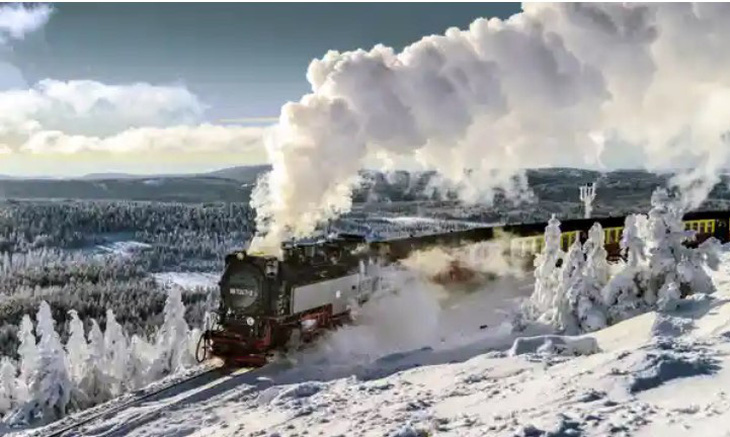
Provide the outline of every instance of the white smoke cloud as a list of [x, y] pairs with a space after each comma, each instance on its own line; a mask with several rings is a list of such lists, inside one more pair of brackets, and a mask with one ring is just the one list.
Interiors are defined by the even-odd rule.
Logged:
[[686, 205], [694, 206], [704, 197], [728, 162], [728, 149], [720, 138], [729, 127], [730, 77], [725, 74], [730, 58], [724, 44], [730, 36], [730, 6], [723, 4], [543, 4], [525, 4], [523, 12], [508, 19], [477, 19], [466, 30], [448, 29], [444, 35], [426, 37], [399, 52], [379, 45], [369, 51], [331, 52], [311, 63], [307, 75], [313, 93], [283, 107], [275, 135], [267, 138], [267, 149], [274, 168], [252, 203], [258, 211], [260, 230], [269, 234], [254, 243], [262, 248], [275, 247], [285, 236], [307, 234], [318, 223], [350, 209], [349, 199], [357, 170], [375, 156], [411, 157], [427, 168], [436, 169], [460, 188], [464, 200], [490, 202], [497, 187], [514, 196], [525, 193], [524, 168], [562, 165], [602, 168], [608, 163], [620, 167], [681, 170], [673, 182], [684, 190]]

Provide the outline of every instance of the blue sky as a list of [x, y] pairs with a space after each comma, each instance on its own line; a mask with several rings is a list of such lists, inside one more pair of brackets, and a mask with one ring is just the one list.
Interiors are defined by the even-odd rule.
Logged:
[[[231, 165], [260, 163], [266, 159], [256, 130], [271, 117], [277, 117], [282, 105], [310, 91], [306, 76], [307, 64], [332, 49], [342, 51], [370, 48], [379, 43], [399, 49], [429, 34], [441, 34], [451, 26], [465, 28], [477, 17], [507, 17], [520, 11], [519, 3], [425, 3], [321, 4], [143, 3], [70, 3], [53, 5], [52, 10], [28, 12], [15, 21], [16, 29], [0, 28], [5, 36], [0, 57], [0, 109], [20, 108], [20, 115], [4, 122], [9, 133], [0, 139], [0, 174], [27, 175], [73, 175], [91, 172], [160, 172], [197, 171]], [[19, 13], [11, 6], [0, 10], [0, 14]], [[223, 131], [223, 127], [234, 127], [236, 131]]]

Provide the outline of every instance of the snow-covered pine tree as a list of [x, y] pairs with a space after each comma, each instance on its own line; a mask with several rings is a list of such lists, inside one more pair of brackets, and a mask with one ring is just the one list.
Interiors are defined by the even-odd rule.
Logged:
[[89, 359], [89, 348], [84, 331], [83, 322], [79, 319], [77, 311], [72, 309], [68, 311], [70, 318], [68, 327], [69, 331], [69, 336], [66, 345], [66, 350], [68, 359], [70, 376], [75, 385], [79, 385], [84, 376], [87, 372], [87, 367]]
[[545, 244], [542, 251], [537, 255], [534, 261], [535, 270], [534, 273], [535, 280], [534, 291], [530, 299], [529, 304], [526, 309], [530, 318], [536, 319], [546, 313], [553, 307], [560, 280], [559, 276], [560, 268], [556, 265], [563, 255], [560, 245], [561, 232], [560, 227], [560, 222], [553, 213], [545, 229], [544, 236]]
[[88, 348], [87, 377], [82, 382], [82, 389], [91, 404], [98, 404], [110, 398], [109, 385], [105, 370], [105, 353], [104, 336], [96, 320], [91, 318], [91, 327], [88, 333]]
[[157, 334], [156, 344], [158, 355], [154, 365], [155, 372], [160, 376], [172, 373], [193, 363], [193, 357], [190, 353], [189, 340], [189, 328], [185, 319], [185, 307], [182, 300], [180, 291], [176, 286], [169, 291], [164, 309], [164, 322]]
[[674, 282], [678, 285], [679, 279], [678, 268], [686, 248], [681, 243], [691, 235], [683, 229], [682, 214], [678, 206], [669, 196], [667, 190], [660, 188], [654, 191], [651, 200], [652, 208], [649, 213], [648, 227], [649, 231], [647, 242], [649, 266], [649, 275], [647, 287], [643, 296], [645, 301], [652, 306], [662, 297], [658, 295], [661, 290], [670, 290], [669, 283]]
[[156, 348], [139, 336], [134, 335], [130, 342], [130, 358], [127, 365], [127, 375], [126, 379], [131, 389], [139, 388], [153, 381], [154, 375], [151, 371], [153, 365], [158, 355]]
[[8, 357], [3, 357], [0, 363], [0, 417], [4, 416], [19, 404], [16, 378], [17, 370], [15, 366]]
[[594, 223], [588, 233], [588, 237], [583, 247], [583, 253], [585, 257], [585, 265], [583, 271], [583, 281], [580, 288], [575, 289], [573, 293], [575, 297], [575, 311], [579, 324], [581, 332], [591, 332], [606, 327], [606, 315], [601, 292], [610, 279], [610, 270], [608, 262], [603, 229], [599, 223]]
[[629, 214], [625, 219], [625, 221], [620, 242], [620, 246], [622, 254], [625, 258], [628, 267], [633, 268], [637, 267], [646, 260], [646, 249], [644, 239], [640, 227], [641, 220], [639, 215]]
[[608, 262], [608, 254], [605, 248], [605, 239], [603, 230], [601, 224], [596, 222], [590, 229], [588, 233], [588, 237], [583, 247], [586, 259], [586, 265], [585, 270], [587, 286], [592, 287], [595, 292], [597, 298], [599, 292], [606, 284], [610, 278], [610, 268]]
[[625, 220], [620, 246], [626, 261], [621, 270], [611, 278], [602, 291], [602, 298], [606, 313], [608, 324], [613, 324], [629, 318], [647, 310], [648, 305], [643, 299], [643, 295], [646, 285], [646, 244], [644, 239], [647, 234], [647, 218], [643, 215], [628, 215]]
[[23, 408], [24, 412], [23, 416], [28, 420], [41, 419], [45, 421], [56, 419], [64, 416], [70, 400], [72, 385], [66, 363], [66, 357], [58, 334], [54, 328], [54, 322], [50, 307], [46, 302], [42, 301], [36, 316], [37, 330], [40, 337], [38, 345], [38, 363], [30, 381], [30, 399]]
[[71, 380], [73, 384], [72, 403], [82, 407], [89, 404], [88, 397], [85, 392], [85, 386], [89, 385], [84, 380], [91, 377], [92, 372], [89, 371], [90, 357], [89, 348], [84, 331], [83, 322], [79, 319], [77, 311], [73, 310], [69, 310], [70, 319], [68, 327], [69, 331], [69, 336], [66, 345], [66, 354], [68, 367]]
[[649, 267], [647, 288], [643, 298], [652, 306], [661, 300], [661, 309], [672, 309], [676, 304], [677, 299], [693, 293], [712, 293], [716, 288], [704, 267], [717, 268], [717, 263], [719, 245], [713, 237], [697, 249], [687, 248], [682, 243], [693, 236], [693, 232], [684, 230], [684, 225], [682, 221], [683, 213], [678, 202], [672, 199], [665, 189], [656, 189], [652, 196], [652, 208], [649, 213], [648, 227], [649, 235], [647, 243], [649, 255]]
[[30, 381], [38, 363], [38, 347], [31, 319], [27, 314], [23, 316], [18, 333], [18, 337], [20, 341], [18, 352], [20, 359], [20, 365], [18, 381], [18, 396], [21, 403], [30, 399]]
[[553, 296], [553, 301], [550, 308], [541, 317], [542, 321], [549, 323], [567, 335], [574, 335], [580, 333], [580, 328], [576, 310], [579, 298], [585, 286], [583, 278], [583, 273], [585, 261], [584, 254], [581, 247], [580, 242], [576, 239], [569, 249], [559, 272], [559, 280], [556, 291]]
[[129, 358], [129, 350], [126, 337], [121, 326], [116, 320], [114, 313], [111, 309], [107, 309], [106, 314], [106, 325], [104, 335], [104, 366], [106, 381], [111, 396], [117, 396], [125, 391], [125, 378], [127, 371], [127, 362]]

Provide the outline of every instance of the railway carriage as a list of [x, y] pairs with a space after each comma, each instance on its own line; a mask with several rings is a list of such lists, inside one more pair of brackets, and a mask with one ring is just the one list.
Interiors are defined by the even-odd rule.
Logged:
[[[222, 358], [229, 364], [248, 366], [263, 366], [274, 353], [285, 350], [297, 339], [306, 343], [322, 332], [349, 322], [349, 306], [366, 302], [380, 285], [379, 269], [382, 264], [395, 265], [415, 251], [437, 246], [455, 247], [500, 238], [508, 238], [508, 251], [512, 257], [524, 258], [525, 266], [530, 266], [535, 255], [543, 249], [546, 223], [487, 226], [423, 236], [380, 241], [368, 241], [360, 235], [340, 235], [315, 241], [293, 242], [283, 245], [283, 259], [242, 251], [228, 255], [220, 282], [220, 304], [215, 322], [201, 335], [197, 356], [202, 361], [210, 354]], [[561, 248], [566, 251], [575, 240], [584, 242], [591, 226], [597, 222], [602, 226], [609, 260], [620, 259], [620, 240], [625, 217], [594, 218], [561, 221]], [[688, 213], [684, 218], [685, 229], [696, 231], [695, 239], [686, 243], [693, 246], [713, 236], [725, 244], [729, 239], [730, 211], [704, 211]], [[469, 277], [458, 265], [452, 265], [455, 275], [439, 275], [439, 280]]]

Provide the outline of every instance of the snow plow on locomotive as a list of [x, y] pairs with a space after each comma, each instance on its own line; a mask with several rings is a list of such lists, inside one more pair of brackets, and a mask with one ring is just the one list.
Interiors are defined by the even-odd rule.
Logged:
[[[505, 255], [520, 259], [526, 268], [530, 268], [534, 257], [542, 248], [546, 223], [489, 226], [422, 236], [380, 241], [366, 241], [365, 237], [354, 235], [340, 235], [311, 242], [283, 244], [283, 259], [242, 251], [227, 255], [224, 270], [220, 282], [220, 303], [214, 323], [201, 336], [196, 354], [199, 362], [210, 356], [221, 358], [231, 366], [258, 367], [267, 363], [274, 354], [308, 343], [324, 332], [350, 322], [350, 309], [367, 301], [380, 286], [380, 267], [395, 264], [416, 251], [437, 247], [458, 247], [500, 238], [508, 241]], [[602, 218], [561, 221], [561, 245], [564, 251], [577, 239], [584, 243], [590, 227], [597, 223], [603, 227], [605, 246], [610, 260], [621, 259], [619, 243], [625, 217]], [[685, 229], [694, 231], [695, 237], [687, 241], [687, 245], [696, 245], [713, 236], [725, 244], [729, 239], [729, 212], [692, 212], [684, 216]], [[439, 284], [471, 278], [473, 274], [457, 261], [451, 261], [447, 272], [440, 272], [430, 279]]]

